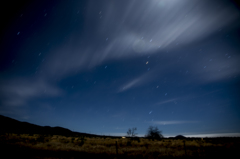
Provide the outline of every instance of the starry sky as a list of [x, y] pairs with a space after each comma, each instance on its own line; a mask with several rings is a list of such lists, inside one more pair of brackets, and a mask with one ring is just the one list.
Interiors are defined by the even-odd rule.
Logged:
[[164, 136], [175, 136], [180, 134], [187, 136], [200, 136], [206, 133], [210, 136], [228, 134], [235, 136], [240, 134], [240, 7], [235, 1], [225, 0], [101, 0], [71, 0], [67, 1], [59, 0], [46, 1], [42, 0], [33, 1], [9, 2], [0, 9], [7, 8], [7, 11], [1, 11], [1, 18], [4, 23], [1, 27], [0, 48], [0, 114], [5, 116], [43, 126], [60, 126], [75, 131], [103, 135], [126, 135], [128, 128], [137, 127], [138, 136], [144, 136], [149, 126], [157, 126]]

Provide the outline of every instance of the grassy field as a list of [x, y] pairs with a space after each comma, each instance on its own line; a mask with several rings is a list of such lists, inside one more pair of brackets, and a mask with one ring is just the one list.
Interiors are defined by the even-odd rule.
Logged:
[[143, 138], [135, 140], [128, 138], [90, 137], [86, 137], [82, 136], [76, 137], [56, 136], [58, 135], [47, 136], [35, 134], [31, 135], [27, 134], [6, 134], [0, 136], [0, 142], [2, 153], [0, 154], [8, 156], [4, 158], [43, 158], [47, 159], [54, 158], [125, 158], [123, 159], [132, 158], [211, 158], [215, 157], [240, 158], [240, 138], [210, 138], [198, 139], [194, 138], [178, 139], [171, 139], [165, 138], [160, 141], [154, 141]]

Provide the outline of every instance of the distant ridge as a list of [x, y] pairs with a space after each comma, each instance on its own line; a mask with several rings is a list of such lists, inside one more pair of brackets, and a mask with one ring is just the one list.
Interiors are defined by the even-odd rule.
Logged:
[[50, 135], [54, 135], [73, 136], [87, 136], [96, 137], [100, 135], [90, 134], [84, 133], [74, 132], [68, 129], [60, 127], [41, 126], [33, 124], [27, 122], [23, 122], [7, 117], [0, 115], [0, 134], [8, 133], [25, 134], [33, 134]]
[[174, 138], [181, 139], [187, 138], [186, 137], [182, 135], [178, 135]]

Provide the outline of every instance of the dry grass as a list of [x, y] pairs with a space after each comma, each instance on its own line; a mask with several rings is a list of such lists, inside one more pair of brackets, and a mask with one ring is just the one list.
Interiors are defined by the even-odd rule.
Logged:
[[[112, 158], [116, 157], [116, 143], [117, 141], [118, 153], [118, 158], [152, 158], [167, 157], [165, 158], [174, 157], [211, 157], [221, 155], [233, 156], [237, 154], [239, 157], [238, 153], [240, 149], [240, 138], [231, 139], [231, 138], [223, 140], [224, 139], [204, 139], [206, 140], [194, 139], [164, 139], [160, 141], [151, 141], [147, 139], [142, 138], [138, 141], [134, 141], [128, 138], [123, 139], [123, 138], [116, 139], [108, 138], [102, 138], [98, 137], [94, 138], [72, 137], [59, 136], [55, 135], [51, 136], [21, 134], [20, 135], [14, 134], [10, 134], [8, 135], [1, 135], [0, 138], [1, 145], [5, 145], [10, 146], [9, 149], [16, 145], [19, 150], [25, 148], [29, 150], [33, 150], [37, 152], [49, 152], [44, 156], [39, 158], [49, 158], [46, 156], [52, 152], [67, 152], [72, 155], [65, 157], [68, 158], [77, 158], [78, 154], [89, 154], [97, 156], [102, 155], [106, 158]], [[51, 155], [53, 159], [55, 155]], [[35, 155], [35, 158], [38, 158], [37, 155]], [[185, 140], [185, 148], [184, 146], [184, 140]], [[186, 147], [186, 155], [185, 153], [185, 149]]]

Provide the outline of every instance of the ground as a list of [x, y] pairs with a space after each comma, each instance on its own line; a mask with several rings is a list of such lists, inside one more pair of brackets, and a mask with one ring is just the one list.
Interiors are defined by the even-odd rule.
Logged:
[[154, 141], [143, 138], [136, 139], [126, 138], [95, 137], [73, 136], [48, 135], [30, 134], [5, 134], [1, 136], [0, 141], [2, 153], [4, 155], [8, 158], [43, 158], [47, 159], [66, 158], [106, 158], [161, 158], [200, 158], [225, 157], [236, 158], [240, 157], [238, 153], [240, 149], [240, 138], [188, 138], [184, 139], [164, 138], [159, 141]]

